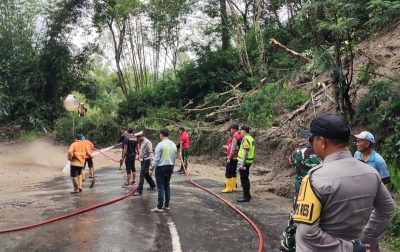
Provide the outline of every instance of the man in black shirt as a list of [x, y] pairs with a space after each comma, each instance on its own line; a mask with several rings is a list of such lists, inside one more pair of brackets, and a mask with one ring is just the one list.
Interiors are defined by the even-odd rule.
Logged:
[[[113, 146], [115, 147], [120, 144], [122, 144], [122, 150], [124, 150], [124, 141], [126, 137], [130, 135], [127, 131], [127, 127], [122, 127], [121, 130], [121, 134], [120, 138], [116, 144]], [[120, 160], [120, 165], [119, 170], [122, 170], [123, 160]]]
[[[139, 147], [137, 138], [133, 134], [134, 131], [133, 128], [129, 128], [128, 131], [129, 135], [126, 136], [123, 142], [124, 149], [122, 154], [121, 161], [122, 163], [125, 158], [125, 162], [127, 174], [127, 178], [126, 182], [123, 186], [123, 188], [127, 188], [131, 185], [135, 185], [136, 176], [135, 163], [136, 155], [139, 154]], [[133, 180], [131, 184], [130, 185], [130, 181], [131, 173]]]

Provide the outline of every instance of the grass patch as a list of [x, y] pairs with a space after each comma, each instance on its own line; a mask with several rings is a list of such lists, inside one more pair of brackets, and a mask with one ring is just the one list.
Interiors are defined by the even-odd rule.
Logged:
[[25, 142], [29, 142], [33, 141], [38, 137], [39, 133], [36, 131], [27, 131], [23, 130], [22, 132], [21, 130], [20, 140]]
[[391, 251], [395, 251], [399, 252], [400, 250], [400, 210], [398, 209], [397, 209], [394, 217], [391, 222], [387, 231], [386, 232], [384, 237], [381, 242], [383, 246], [387, 248]]

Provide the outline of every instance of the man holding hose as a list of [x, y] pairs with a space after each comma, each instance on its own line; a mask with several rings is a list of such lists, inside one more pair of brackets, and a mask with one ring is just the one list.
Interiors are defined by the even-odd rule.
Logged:
[[70, 192], [73, 194], [78, 193], [82, 191], [82, 179], [81, 174], [83, 166], [84, 168], [85, 158], [87, 154], [89, 157], [93, 157], [91, 151], [87, 145], [82, 141], [82, 135], [77, 133], [76, 137], [75, 142], [71, 144], [71, 145], [68, 152], [68, 160], [71, 162], [70, 167], [70, 172], [74, 189], [74, 190]]

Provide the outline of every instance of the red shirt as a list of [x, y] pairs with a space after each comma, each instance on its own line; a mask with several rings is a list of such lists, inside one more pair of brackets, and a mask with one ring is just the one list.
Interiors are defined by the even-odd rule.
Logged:
[[226, 154], [229, 159], [232, 149], [232, 142], [233, 138], [236, 138], [237, 144], [235, 148], [234, 153], [232, 157], [233, 159], [237, 159], [238, 155], [238, 152], [240, 145], [239, 141], [243, 138], [242, 137], [237, 131], [233, 137], [229, 137], [228, 141], [227, 142], [227, 149]]
[[190, 141], [189, 136], [187, 132], [183, 132], [181, 135], [180, 141], [183, 143], [181, 147], [182, 149], [186, 149], [189, 148]]

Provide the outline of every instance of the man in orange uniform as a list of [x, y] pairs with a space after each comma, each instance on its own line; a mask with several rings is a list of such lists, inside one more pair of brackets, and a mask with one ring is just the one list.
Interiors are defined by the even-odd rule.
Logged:
[[[82, 173], [82, 181], [85, 181], [86, 167], [86, 163], [87, 163], [89, 168], [90, 176], [89, 178], [94, 178], [94, 170], [93, 161], [92, 157], [89, 156], [87, 152], [85, 159], [84, 168], [83, 166]], [[83, 136], [82, 137], [82, 141], [89, 147], [90, 153], [91, 154], [94, 147], [94, 145], [91, 141], [87, 139]]]
[[70, 166], [70, 172], [74, 189], [71, 193], [78, 193], [82, 191], [82, 179], [81, 175], [82, 169], [84, 166], [85, 158], [87, 153], [89, 157], [93, 157], [91, 151], [87, 145], [82, 141], [82, 135], [77, 133], [76, 137], [75, 142], [71, 144], [71, 145], [68, 152], [68, 161], [69, 159], [71, 163]]

